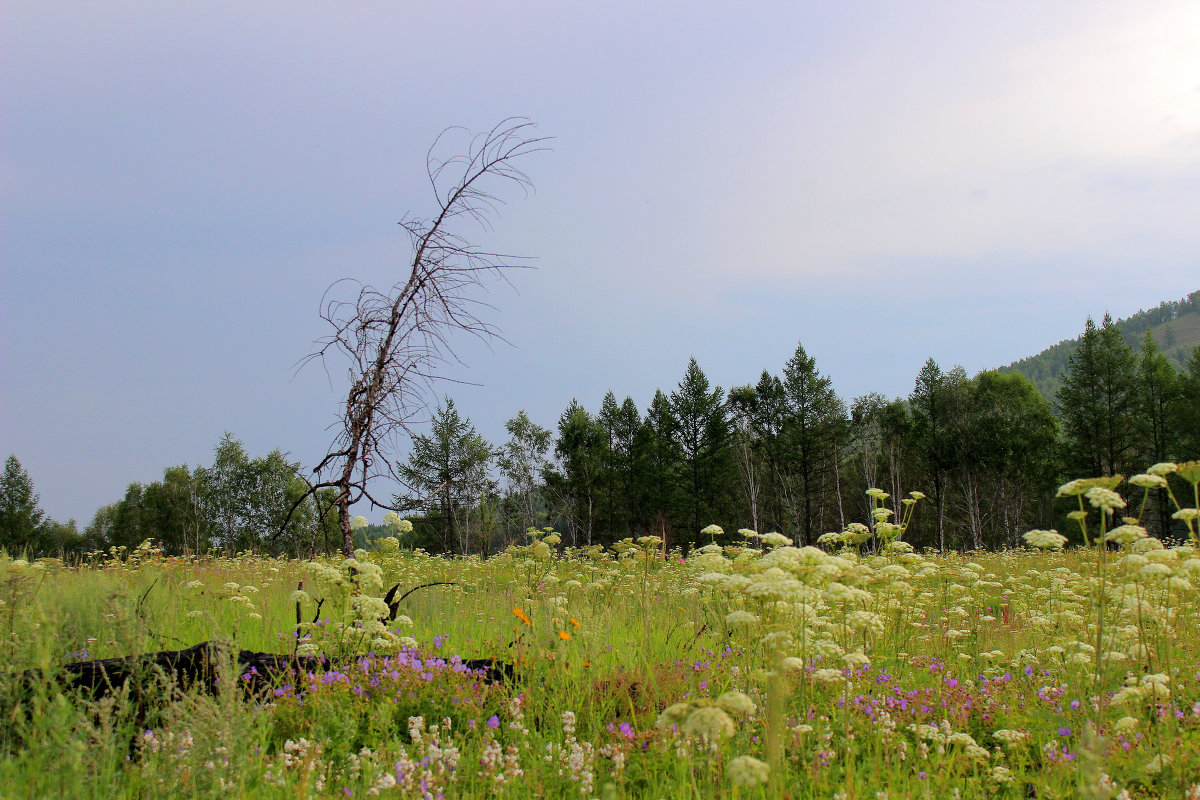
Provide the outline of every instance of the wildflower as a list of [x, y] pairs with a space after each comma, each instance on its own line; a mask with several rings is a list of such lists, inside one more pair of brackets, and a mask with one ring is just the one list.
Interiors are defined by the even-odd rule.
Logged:
[[999, 741], [1006, 747], [1013, 747], [1029, 739], [1029, 734], [1023, 731], [1008, 729], [998, 729], [992, 733], [992, 736]]
[[736, 786], [751, 787], [768, 782], [770, 769], [768, 764], [748, 755], [743, 755], [731, 760], [728, 765], [728, 772], [731, 782]]
[[1024, 541], [1031, 546], [1040, 549], [1062, 549], [1063, 545], [1067, 542], [1067, 537], [1060, 534], [1055, 530], [1035, 530], [1028, 531], [1023, 536]]
[[1194, 484], [1200, 483], [1200, 461], [1190, 461], [1177, 464], [1176, 474], [1188, 482]]
[[759, 617], [751, 612], [738, 609], [726, 615], [725, 620], [727, 624], [732, 626], [741, 625], [753, 625], [759, 623]]
[[514, 607], [513, 612], [516, 617], [527, 626], [531, 626], [531, 622], [528, 617], [523, 610], [518, 607]]
[[763, 544], [769, 547], [790, 546], [793, 544], [793, 540], [777, 532], [771, 532], [762, 536], [762, 540]]
[[1144, 528], [1139, 525], [1133, 524], [1126, 524], [1114, 528], [1102, 537], [1102, 541], [1107, 542], [1111, 541], [1123, 546], [1134, 542], [1140, 539], [1144, 539], [1148, 536], [1148, 532]]
[[870, 660], [863, 652], [854, 652], [845, 654], [842, 659], [849, 669], [859, 669], [870, 665]]
[[925, 494], [919, 491], [913, 491], [909, 493], [911, 498], [918, 501], [925, 498], [926, 496]]
[[728, 691], [719, 696], [716, 701], [718, 706], [731, 713], [742, 715], [748, 715], [752, 714], [756, 711], [757, 707], [750, 697], [743, 693], [738, 691]]
[[582, 628], [581, 624], [578, 620], [573, 617], [572, 616], [569, 620], [572, 625], [577, 628]]
[[737, 534], [743, 538], [747, 539], [758, 538], [759, 534], [755, 531], [747, 528], [742, 528], [737, 531]]
[[1144, 473], [1132, 476], [1129, 480], [1130, 483], [1141, 488], [1163, 488], [1168, 485], [1167, 480], [1162, 475]]
[[1016, 779], [1010, 769], [1001, 765], [992, 768], [990, 772], [990, 778], [996, 783], [1004, 785], [1011, 783]]
[[1133, 732], [1139, 727], [1139, 720], [1130, 716], [1124, 716], [1115, 722], [1113, 726], [1114, 733], [1123, 734], [1128, 734]]
[[1172, 518], [1187, 522], [1195, 521], [1200, 515], [1200, 509], [1194, 508], [1182, 508], [1172, 514]]
[[1164, 476], [1174, 473], [1178, 470], [1177, 464], [1169, 462], [1161, 462], [1155, 464], [1147, 469], [1147, 473], [1159, 476]]
[[1101, 486], [1094, 486], [1086, 491], [1085, 495], [1093, 507], [1099, 508], [1106, 513], [1111, 513], [1113, 509], [1126, 507], [1126, 502], [1119, 494], [1112, 490]]
[[563, 630], [559, 632], [559, 638], [564, 641], [569, 641], [571, 637], [567, 631]]
[[887, 493], [877, 488], [873, 487], [866, 490], [865, 494], [876, 500], [883, 502], [885, 500], [890, 496]]
[[711, 524], [700, 531], [701, 535], [713, 538], [724, 535], [723, 529], [719, 526], [715, 524]]
[[661, 729], [667, 729], [681, 724], [687, 719], [692, 707], [690, 703], [683, 702], [673, 704], [661, 712], [654, 725]]
[[843, 681], [843, 674], [840, 669], [824, 668], [815, 671], [812, 676], [814, 680], [820, 683], [837, 683]]
[[350, 528], [357, 530], [367, 527], [369, 523], [365, 516], [353, 516], [350, 522]]
[[684, 733], [714, 741], [732, 736], [736, 730], [734, 722], [722, 708], [715, 706], [707, 706], [696, 709], [689, 715], [683, 727]]
[[1061, 497], [1066, 496], [1076, 496], [1082, 494], [1087, 491], [1090, 486], [1090, 482], [1083, 479], [1075, 479], [1059, 487], [1055, 496]]

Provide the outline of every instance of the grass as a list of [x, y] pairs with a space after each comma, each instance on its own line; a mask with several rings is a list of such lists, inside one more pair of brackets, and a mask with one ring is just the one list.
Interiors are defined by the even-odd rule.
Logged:
[[[642, 797], [935, 798], [1200, 797], [1200, 607], [1191, 581], [1200, 580], [1200, 555], [1189, 545], [1161, 546], [1144, 539], [1107, 554], [1103, 584], [1097, 583], [1097, 549], [922, 556], [895, 545], [886, 555], [723, 543], [684, 557], [649, 540], [616, 548], [555, 551], [535, 543], [486, 560], [382, 549], [366, 557], [357, 588], [340, 562], [305, 563], [254, 556], [165, 557], [147, 547], [75, 564], [0, 558], [0, 619], [5, 676], [0, 681], [0, 782], [5, 797]], [[29, 691], [15, 677], [25, 669], [224, 640], [249, 650], [289, 652], [296, 646], [296, 592], [306, 623], [302, 643], [337, 656], [326, 671], [287, 678], [268, 697], [247, 701], [236, 691], [184, 695], [143, 709], [125, 695], [90, 703], [61, 694], [49, 680]], [[368, 614], [355, 592], [451, 581], [410, 594], [386, 635], [367, 634]], [[491, 686], [457, 662], [493, 656], [516, 664], [516, 683]]]

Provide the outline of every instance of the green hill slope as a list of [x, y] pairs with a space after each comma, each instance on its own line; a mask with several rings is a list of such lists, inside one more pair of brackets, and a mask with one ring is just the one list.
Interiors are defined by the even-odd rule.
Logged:
[[[1200, 345], [1200, 289], [1177, 301], [1166, 301], [1154, 308], [1141, 311], [1115, 323], [1128, 344], [1136, 349], [1148, 329], [1160, 348], [1176, 368], [1181, 368], [1196, 346]], [[1078, 338], [1059, 342], [1035, 355], [1000, 368], [999, 372], [1018, 372], [1029, 378], [1047, 399], [1053, 401], [1067, 367], [1068, 359], [1078, 346]]]

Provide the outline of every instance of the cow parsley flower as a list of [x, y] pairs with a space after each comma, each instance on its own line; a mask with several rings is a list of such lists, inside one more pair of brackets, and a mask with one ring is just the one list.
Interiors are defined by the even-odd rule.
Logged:
[[790, 546], [793, 544], [793, 540], [777, 532], [771, 532], [762, 536], [762, 542], [769, 547]]
[[716, 706], [706, 706], [697, 709], [690, 714], [683, 726], [683, 730], [686, 734], [714, 741], [732, 736], [736, 730], [735, 724], [725, 710]]
[[1067, 537], [1060, 534], [1055, 530], [1035, 530], [1028, 531], [1023, 536], [1024, 541], [1032, 547], [1045, 550], [1056, 550], [1061, 549], [1068, 542]]
[[1148, 537], [1148, 533], [1145, 528], [1135, 524], [1126, 524], [1114, 528], [1107, 533], [1102, 537], [1101, 541], [1106, 542], [1111, 541], [1123, 546]]
[[1101, 486], [1094, 486], [1086, 491], [1085, 495], [1093, 507], [1100, 508], [1106, 513], [1111, 514], [1113, 509], [1126, 507], [1126, 502], [1119, 494], [1112, 490]]
[[727, 691], [718, 697], [716, 701], [717, 705], [728, 712], [744, 716], [751, 715], [756, 711], [757, 707], [751, 698], [742, 692], [736, 691]]
[[751, 756], [744, 755], [733, 759], [729, 763], [727, 769], [731, 782], [736, 786], [751, 787], [766, 783], [769, 779], [770, 768], [768, 764]]
[[1145, 473], [1132, 476], [1129, 480], [1130, 483], [1141, 488], [1163, 488], [1168, 485], [1167, 481], [1163, 476], [1149, 473]]

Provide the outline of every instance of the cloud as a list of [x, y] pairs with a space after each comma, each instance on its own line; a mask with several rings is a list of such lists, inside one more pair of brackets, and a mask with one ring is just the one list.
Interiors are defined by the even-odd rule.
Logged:
[[[1200, 6], [1170, 3], [1135, 18], [1110, 14], [1098, 23], [1026, 38], [986, 36], [986, 19], [967, 32], [957, 27], [930, 35], [938, 47], [914, 53], [911, 43], [881, 40], [876, 48], [855, 51], [856, 63], [813, 72], [799, 68], [778, 74], [752, 92], [733, 92], [723, 99], [724, 113], [701, 145], [686, 149], [685, 161], [702, 164], [715, 151], [736, 153], [690, 189], [724, 202], [712, 215], [726, 223], [702, 235], [712, 263], [724, 271], [786, 279], [853, 274], [867, 278], [886, 259], [972, 260], [1009, 253], [1017, 260], [1037, 254], [1083, 255], [1117, 248], [1136, 258], [1174, 257], [1184, 244], [1200, 244], [1194, 220], [1200, 193], [1200, 31]], [[964, 38], [979, 47], [964, 57]]]

